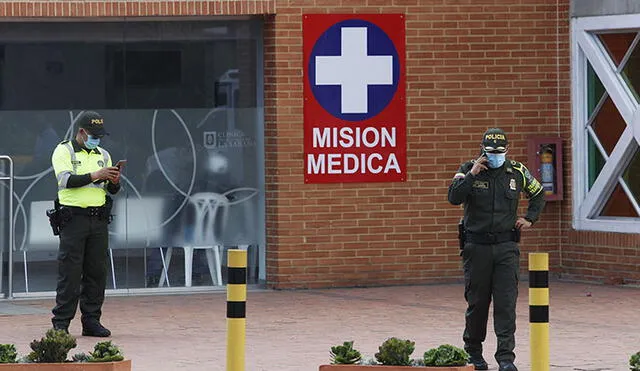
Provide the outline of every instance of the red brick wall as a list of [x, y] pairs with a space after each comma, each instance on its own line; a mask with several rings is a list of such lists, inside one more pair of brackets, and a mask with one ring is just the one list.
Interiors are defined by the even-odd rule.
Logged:
[[608, 284], [640, 284], [640, 235], [633, 234], [587, 232], [571, 230], [568, 234], [568, 239], [562, 248], [562, 264], [561, 271], [564, 278], [572, 280], [585, 280], [601, 282]]
[[[526, 139], [533, 135], [548, 136], [561, 135], [569, 143], [570, 133], [568, 45], [568, 0], [563, 0], [559, 9], [556, 0], [521, 1], [507, 0], [450, 2], [445, 0], [370, 0], [366, 1], [330, 0], [282, 1], [277, 2], [277, 14], [270, 20], [265, 44], [268, 76], [267, 133], [271, 151], [267, 150], [268, 216], [268, 276], [270, 285], [277, 287], [339, 286], [435, 282], [459, 278], [461, 270], [456, 237], [456, 225], [462, 210], [447, 203], [447, 186], [460, 163], [477, 156], [481, 135], [488, 126], [501, 126], [511, 135], [512, 158], [526, 162]], [[408, 179], [407, 183], [308, 185], [303, 184], [302, 109], [302, 13], [405, 13], [407, 39]], [[570, 216], [562, 206], [566, 202], [549, 203], [539, 224], [524, 236], [523, 251], [551, 251], [552, 265], [559, 266], [561, 220]]]
[[166, 1], [131, 0], [127, 1], [55, 0], [41, 0], [39, 1], [0, 1], [0, 17], [110, 17], [115, 16], [119, 17], [126, 16], [184, 16], [207, 15], [239, 15], [275, 13], [275, 0], [222, 0], [208, 1], [188, 0]]
[[[512, 158], [526, 162], [526, 139], [533, 136], [561, 136], [565, 141], [565, 201], [548, 203], [540, 222], [524, 236], [522, 268], [526, 270], [526, 251], [549, 251], [553, 270], [573, 279], [640, 282], [640, 239], [630, 235], [572, 231], [571, 226], [571, 137], [569, 85], [568, 0], [465, 0], [453, 2], [446, 0], [249, 0], [185, 1], [51, 1], [0, 2], [0, 17], [38, 18], [42, 17], [191, 16], [269, 14], [265, 19], [265, 120], [267, 205], [267, 276], [269, 287], [318, 287], [439, 282], [461, 278], [456, 236], [456, 223], [462, 211], [446, 202], [447, 185], [460, 163], [477, 156], [480, 137], [485, 128], [498, 125], [509, 132]], [[407, 40], [408, 181], [404, 183], [307, 185], [303, 183], [302, 110], [302, 13], [405, 13]]]

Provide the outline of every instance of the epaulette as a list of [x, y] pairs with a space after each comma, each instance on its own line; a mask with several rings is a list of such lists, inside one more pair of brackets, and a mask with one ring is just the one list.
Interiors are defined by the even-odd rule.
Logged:
[[515, 168], [519, 170], [521, 170], [523, 165], [519, 162], [514, 160], [510, 160], [511, 165]]
[[65, 144], [69, 142], [69, 140], [65, 140], [59, 143], [60, 144]]

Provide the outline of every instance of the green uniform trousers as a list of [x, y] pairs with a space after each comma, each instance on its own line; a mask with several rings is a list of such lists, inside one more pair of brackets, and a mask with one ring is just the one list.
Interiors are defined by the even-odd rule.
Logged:
[[53, 315], [52, 321], [54, 325], [68, 326], [75, 315], [79, 301], [83, 323], [100, 320], [107, 277], [108, 235], [108, 221], [103, 217], [86, 215], [74, 213], [72, 219], [66, 223], [60, 232], [60, 241], [58, 257], [58, 274], [56, 304], [52, 311]]
[[514, 361], [515, 357], [516, 303], [518, 295], [519, 267], [519, 257], [520, 253], [516, 242], [509, 241], [495, 244], [488, 244], [466, 243], [463, 252], [465, 287], [464, 295], [468, 305], [466, 312], [466, 324], [463, 336], [466, 351], [471, 354], [482, 354], [482, 343], [486, 337], [489, 307], [493, 298], [493, 306], [494, 328], [497, 339], [497, 350], [494, 357], [498, 361]]

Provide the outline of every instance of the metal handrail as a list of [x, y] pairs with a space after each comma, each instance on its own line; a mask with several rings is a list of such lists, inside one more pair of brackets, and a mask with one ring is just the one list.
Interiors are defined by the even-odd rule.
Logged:
[[[9, 164], [9, 176], [0, 176], [0, 180], [9, 180], [9, 249], [8, 280], [8, 297], [12, 299], [13, 293], [12, 281], [13, 273], [13, 249], [15, 244], [14, 237], [13, 207], [14, 169], [14, 164], [12, 158], [6, 155], [0, 155], [0, 160], [7, 160]], [[0, 291], [3, 286], [3, 254], [0, 249]]]

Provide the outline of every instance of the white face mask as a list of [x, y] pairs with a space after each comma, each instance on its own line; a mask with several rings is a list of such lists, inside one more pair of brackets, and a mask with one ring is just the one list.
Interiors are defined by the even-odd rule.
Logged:
[[501, 167], [504, 163], [506, 159], [506, 153], [488, 153], [486, 154], [488, 161], [488, 167], [491, 168], [497, 168]]

